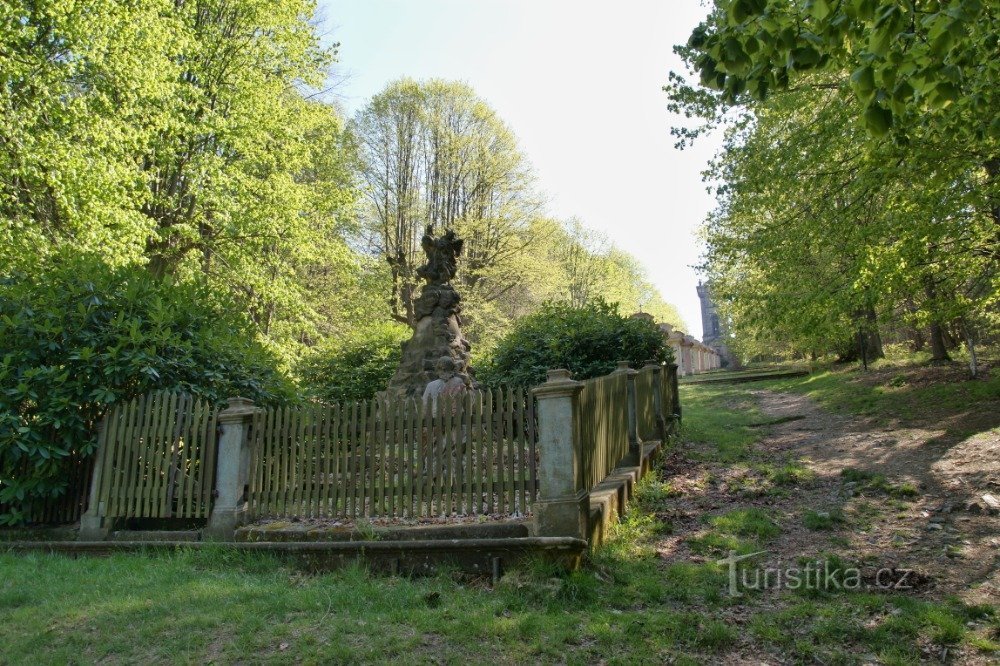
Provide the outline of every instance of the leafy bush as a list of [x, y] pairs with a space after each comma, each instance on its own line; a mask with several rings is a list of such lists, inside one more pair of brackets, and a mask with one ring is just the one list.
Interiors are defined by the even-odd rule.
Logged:
[[332, 339], [319, 347], [302, 362], [299, 371], [307, 395], [325, 402], [336, 402], [368, 399], [386, 387], [401, 359], [401, 343], [410, 337], [411, 330], [402, 324], [388, 323], [370, 329], [353, 338], [337, 340]]
[[202, 287], [154, 280], [140, 267], [111, 268], [90, 258], [59, 258], [31, 275], [11, 274], [0, 278], [0, 523], [22, 522], [33, 504], [65, 492], [65, 465], [70, 456], [88, 456], [96, 446], [96, 425], [108, 406], [154, 389], [181, 389], [217, 403], [237, 394], [266, 404], [290, 396], [290, 384], [276, 370], [275, 357], [255, 341], [255, 334], [248, 320]]
[[622, 317], [615, 306], [598, 299], [580, 308], [561, 303], [546, 303], [536, 312], [517, 321], [511, 332], [499, 342], [491, 358], [478, 372], [478, 378], [488, 385], [532, 386], [543, 382], [548, 369], [568, 368], [576, 379], [585, 379], [608, 374], [614, 370], [619, 360], [628, 360], [633, 367], [639, 367], [647, 360], [667, 361], [672, 359], [671, 351], [658, 327], [647, 319]]

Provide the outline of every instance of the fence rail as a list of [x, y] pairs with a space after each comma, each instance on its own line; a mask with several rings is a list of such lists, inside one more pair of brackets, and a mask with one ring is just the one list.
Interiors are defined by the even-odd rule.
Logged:
[[252, 516], [348, 517], [423, 517], [453, 514], [526, 513], [537, 493], [535, 411], [532, 396], [523, 389], [471, 392], [455, 397], [441, 397], [435, 405], [413, 400], [374, 400], [346, 404], [262, 409], [255, 416], [251, 426], [251, 456], [248, 504]]

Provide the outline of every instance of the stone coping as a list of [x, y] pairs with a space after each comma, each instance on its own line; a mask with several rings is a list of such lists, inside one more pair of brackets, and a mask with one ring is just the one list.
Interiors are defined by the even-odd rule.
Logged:
[[587, 548], [587, 541], [568, 537], [520, 537], [510, 538], [391, 540], [308, 542], [215, 542], [157, 541], [17, 541], [0, 544], [0, 551], [24, 553], [29, 552], [44, 552], [70, 555], [103, 556], [119, 553], [170, 552], [181, 550], [213, 550], [273, 553], [311, 571], [330, 571], [359, 561], [376, 571], [393, 573], [430, 574], [442, 566], [450, 566], [474, 575], [490, 575], [497, 580], [505, 568], [518, 561], [533, 557], [540, 557], [554, 562], [567, 569], [577, 569]]
[[643, 443], [642, 458], [639, 466], [621, 466], [616, 468], [600, 483], [590, 491], [590, 513], [588, 525], [588, 540], [591, 549], [600, 545], [607, 540], [611, 527], [624, 512], [633, 495], [635, 484], [650, 470], [653, 458], [663, 446], [659, 441]]
[[412, 541], [446, 539], [504, 539], [530, 537], [530, 524], [526, 521], [491, 521], [480, 523], [436, 524], [395, 526], [391, 525], [360, 529], [355, 526], [319, 526], [280, 520], [268, 523], [240, 527], [236, 532], [236, 542], [307, 542], [311, 541], [330, 542], [344, 542], [372, 540], [381, 541]]

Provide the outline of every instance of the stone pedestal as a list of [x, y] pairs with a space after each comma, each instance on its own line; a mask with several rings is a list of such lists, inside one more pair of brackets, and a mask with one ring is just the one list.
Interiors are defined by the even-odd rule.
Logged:
[[206, 539], [229, 541], [234, 539], [236, 528], [244, 522], [246, 511], [246, 486], [249, 476], [250, 452], [248, 434], [251, 422], [256, 410], [253, 402], [244, 398], [232, 398], [228, 400], [228, 407], [218, 415], [221, 432], [218, 443], [216, 469], [215, 498], [207, 526], [203, 533]]
[[564, 536], [586, 539], [589, 514], [589, 494], [583, 479], [582, 452], [578, 418], [579, 396], [583, 383], [572, 380], [569, 370], [549, 370], [547, 381], [533, 390], [538, 402], [539, 496], [533, 507], [534, 519], [533, 529], [537, 536]]
[[[477, 388], [470, 366], [470, 343], [465, 339], [461, 329], [461, 296], [451, 283], [456, 274], [458, 258], [464, 243], [451, 230], [437, 239], [429, 226], [421, 242], [428, 262], [416, 271], [426, 282], [414, 306], [413, 314], [416, 322], [413, 335], [402, 347], [402, 359], [386, 390], [388, 397], [435, 399], [440, 393], [455, 393]], [[436, 382], [429, 396], [424, 394], [432, 382]]]

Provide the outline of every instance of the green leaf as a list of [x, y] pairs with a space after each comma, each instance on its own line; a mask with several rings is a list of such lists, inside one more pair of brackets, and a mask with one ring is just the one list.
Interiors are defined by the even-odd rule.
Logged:
[[865, 125], [869, 132], [876, 136], [883, 136], [887, 134], [892, 124], [892, 113], [888, 110], [875, 103], [870, 103], [866, 109], [864, 115]]
[[818, 21], [822, 21], [828, 17], [832, 11], [831, 7], [828, 0], [812, 0], [809, 10], [810, 15]]
[[867, 101], [874, 94], [875, 88], [874, 71], [871, 66], [866, 65], [859, 68], [852, 73], [850, 80], [852, 86], [856, 93], [862, 100]]

